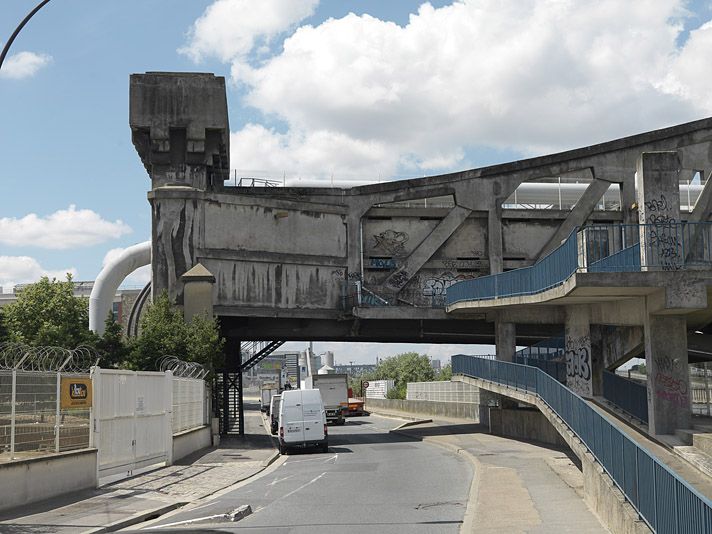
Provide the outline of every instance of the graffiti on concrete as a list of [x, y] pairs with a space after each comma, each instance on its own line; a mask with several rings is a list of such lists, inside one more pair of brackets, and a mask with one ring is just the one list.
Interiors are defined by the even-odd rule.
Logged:
[[399, 289], [403, 287], [407, 283], [409, 279], [409, 274], [407, 270], [403, 269], [395, 273], [390, 280], [388, 285], [394, 288]]
[[374, 242], [373, 248], [384, 250], [390, 255], [398, 257], [406, 255], [405, 246], [409, 239], [409, 235], [405, 232], [401, 232], [390, 229], [373, 236]]
[[396, 263], [394, 259], [390, 258], [375, 258], [371, 257], [370, 260], [370, 267], [377, 269], [396, 269]]
[[655, 371], [653, 383], [656, 397], [671, 403], [676, 406], [683, 407], [689, 406], [689, 397], [687, 377], [685, 376], [686, 368], [683, 366], [678, 358], [672, 358], [667, 355], [661, 355], [654, 358]]
[[566, 369], [567, 379], [567, 386], [575, 392], [581, 395], [588, 396], [592, 396], [592, 376], [591, 359], [590, 355], [591, 351], [591, 344], [590, 335], [583, 336], [571, 337], [567, 336], [565, 346]]
[[447, 259], [442, 261], [443, 266], [448, 269], [475, 269], [483, 267], [483, 261], [478, 259]]
[[445, 296], [449, 287], [460, 281], [475, 278], [476, 276], [472, 274], [455, 274], [449, 271], [447, 271], [433, 277], [425, 279], [422, 286], [422, 292], [423, 296]]
[[674, 206], [668, 201], [664, 194], [661, 194], [659, 199], [653, 199], [644, 203], [646, 214], [646, 222], [655, 226], [649, 230], [649, 240], [650, 258], [647, 262], [649, 266], [659, 266], [666, 271], [679, 270], [682, 266], [683, 259], [681, 254], [682, 246], [681, 240], [678, 234], [677, 216], [673, 211]]

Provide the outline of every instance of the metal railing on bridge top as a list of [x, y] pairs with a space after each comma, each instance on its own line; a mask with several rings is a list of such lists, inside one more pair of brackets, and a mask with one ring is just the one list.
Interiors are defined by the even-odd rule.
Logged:
[[452, 357], [452, 372], [514, 388], [537, 396], [551, 408], [578, 437], [612, 479], [641, 517], [653, 531], [662, 534], [692, 534], [703, 533], [712, 534], [712, 502], [616, 427], [610, 420], [557, 380], [537, 368], [506, 362], [459, 355]]
[[445, 304], [450, 305], [463, 301], [484, 300], [537, 294], [562, 284], [576, 272], [632, 272], [644, 270], [669, 271], [712, 267], [712, 222], [690, 223], [673, 223], [631, 225], [619, 224], [590, 226], [575, 230], [559, 247], [533, 265], [496, 274], [459, 282], [448, 287]]

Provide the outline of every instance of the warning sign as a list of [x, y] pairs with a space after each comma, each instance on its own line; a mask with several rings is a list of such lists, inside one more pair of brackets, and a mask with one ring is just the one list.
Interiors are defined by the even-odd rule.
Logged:
[[67, 377], [62, 377], [60, 387], [61, 387], [60, 406], [62, 409], [73, 408], [87, 408], [92, 406], [92, 385], [91, 378]]

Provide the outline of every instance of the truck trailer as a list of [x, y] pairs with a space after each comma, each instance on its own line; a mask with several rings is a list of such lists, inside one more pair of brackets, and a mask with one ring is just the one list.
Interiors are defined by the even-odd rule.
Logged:
[[318, 374], [308, 376], [305, 380], [305, 389], [316, 389], [320, 390], [323, 402], [327, 420], [339, 425], [343, 425], [345, 421], [344, 417], [345, 413], [348, 408], [348, 380], [346, 374]]

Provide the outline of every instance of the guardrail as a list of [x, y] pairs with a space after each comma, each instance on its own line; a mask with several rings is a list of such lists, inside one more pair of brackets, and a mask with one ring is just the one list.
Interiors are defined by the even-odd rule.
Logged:
[[507, 362], [487, 360], [466, 356], [452, 356], [452, 369], [454, 374], [460, 374], [512, 387], [537, 396], [551, 408], [578, 437], [624, 494], [626, 498], [653, 531], [662, 534], [683, 534], [712, 533], [712, 502], [702, 495], [645, 449], [632, 440], [612, 424], [609, 419], [591, 407], [587, 402], [553, 378], [537, 368]]
[[547, 290], [560, 284], [569, 277], [577, 270], [578, 264], [576, 230], [570, 234], [561, 246], [532, 266], [512, 270], [501, 273], [458, 282], [448, 288], [446, 298], [447, 305], [467, 300], [480, 300], [536, 294]]
[[710, 268], [712, 264], [712, 223], [666, 222], [662, 223], [635, 225], [625, 224], [595, 225], [577, 229], [556, 249], [533, 265], [475, 279], [458, 282], [449, 287], [446, 296], [446, 305], [451, 305], [464, 301], [486, 300], [507, 297], [525, 296], [537, 294], [562, 284], [576, 272], [627, 272], [645, 270], [673, 271], [694, 268]]
[[648, 424], [648, 410], [647, 387], [635, 381], [627, 379], [604, 369], [603, 376], [603, 397], [630, 415], [647, 424]]

